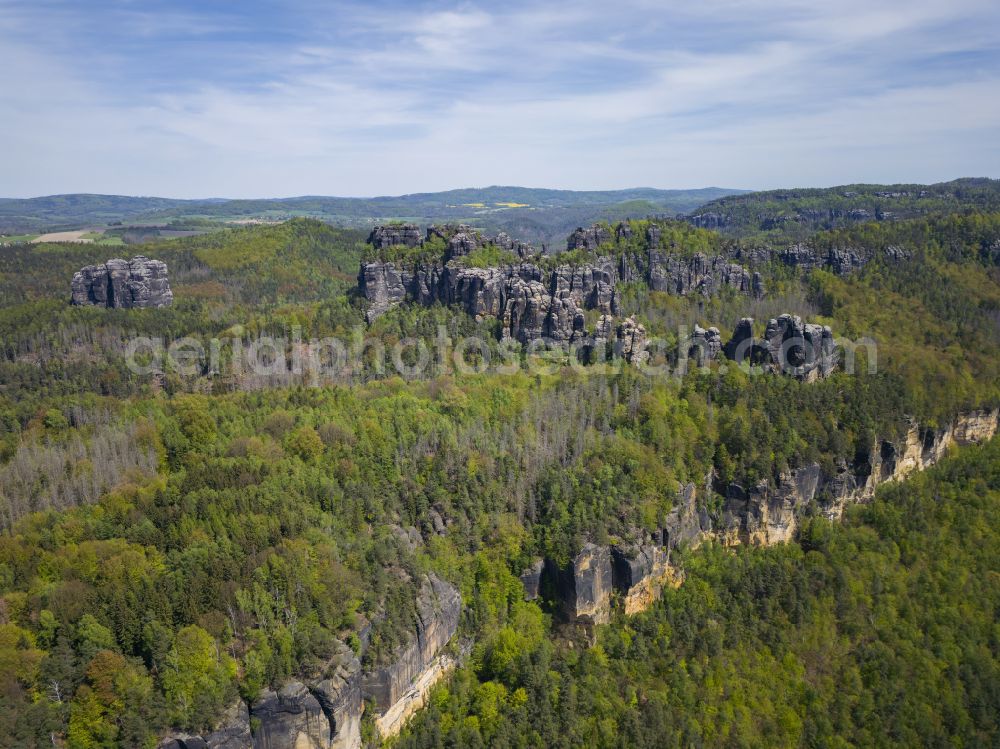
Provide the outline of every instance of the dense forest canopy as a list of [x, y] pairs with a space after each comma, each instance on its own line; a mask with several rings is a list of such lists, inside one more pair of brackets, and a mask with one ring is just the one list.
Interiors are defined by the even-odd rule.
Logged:
[[[827, 226], [805, 238], [811, 248], [905, 248], [905, 263], [872, 262], [856, 273], [765, 267], [765, 296], [667, 294], [633, 282], [619, 288], [623, 308], [653, 334], [676, 342], [679, 325], [732, 328], [742, 316], [754, 316], [758, 328], [785, 311], [878, 342], [879, 367], [808, 382], [711, 365], [679, 378], [651, 378], [628, 366], [607, 373], [555, 358], [549, 373], [465, 374], [452, 370], [423, 380], [365, 367], [324, 388], [289, 374], [264, 381], [208, 371], [147, 377], [126, 367], [126, 342], [134, 336], [252, 341], [260, 335], [351, 336], [358, 330], [389, 346], [407, 337], [476, 336], [498, 347], [497, 322], [440, 305], [399, 305], [368, 326], [355, 285], [366, 234], [305, 218], [147, 244], [142, 254], [167, 262], [175, 303], [157, 310], [69, 307], [69, 278], [82, 266], [108, 260], [108, 247], [66, 244], [17, 244], [0, 248], [0, 746], [152, 747], [168, 733], [208, 731], [228, 705], [317, 672], [344, 641], [369, 669], [391, 661], [412, 637], [420, 582], [430, 571], [459, 588], [464, 605], [455, 655], [464, 659], [398, 741], [401, 747], [996, 744], [1000, 687], [996, 635], [1000, 445], [969, 448], [923, 476], [881, 489], [873, 504], [850, 511], [843, 525], [807, 516], [795, 542], [767, 549], [706, 546], [678, 552], [687, 580], [643, 615], [616, 618], [590, 640], [565, 623], [549, 598], [526, 602], [519, 573], [539, 557], [564, 565], [587, 542], [611, 544], [660, 529], [684, 484], [698, 485], [707, 515], [720, 512], [719, 484], [769, 482], [809, 464], [830, 478], [884, 441], [901, 439], [913, 423], [943, 429], [957, 414], [1000, 407], [1000, 219], [987, 182], [929, 188], [914, 218]], [[684, 222], [659, 221], [661, 248], [685, 257], [798, 237], [722, 234]], [[641, 252], [648, 220], [634, 220], [632, 236], [550, 261], [574, 264], [608, 253]], [[765, 194], [722, 200], [736, 216], [778, 200]], [[474, 268], [512, 260], [491, 248], [463, 260]], [[800, 198], [840, 210], [823, 190]], [[377, 744], [369, 708], [361, 735]]]

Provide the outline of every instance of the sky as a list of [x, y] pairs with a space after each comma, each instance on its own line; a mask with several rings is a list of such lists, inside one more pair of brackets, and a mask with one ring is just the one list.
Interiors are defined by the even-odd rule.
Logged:
[[0, 0], [0, 197], [86, 192], [191, 198], [317, 195], [390, 195], [497, 184], [576, 189], [731, 187], [757, 189], [871, 182], [937, 182], [961, 176], [1000, 176], [1000, 4], [994, 0], [702, 0], [601, 0], [525, 2], [318, 1]]

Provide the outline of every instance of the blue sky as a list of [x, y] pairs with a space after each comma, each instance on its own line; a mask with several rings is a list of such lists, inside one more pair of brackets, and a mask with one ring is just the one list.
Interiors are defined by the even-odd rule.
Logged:
[[382, 195], [496, 184], [582, 189], [724, 186], [754, 188], [833, 185], [854, 182], [933, 182], [960, 176], [1000, 176], [1000, 4], [993, 0], [852, 0], [822, 3], [811, 0], [504, 2], [221, 2], [0, 0], [0, 196], [87, 192], [197, 197], [261, 197], [303, 195]]

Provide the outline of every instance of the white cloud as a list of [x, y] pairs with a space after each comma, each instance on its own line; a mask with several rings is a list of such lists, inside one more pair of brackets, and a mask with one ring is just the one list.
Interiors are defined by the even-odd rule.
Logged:
[[[227, 33], [253, 28], [247, 19], [192, 18], [189, 14], [127, 16], [131, 31], [144, 37], [160, 71], [173, 50], [157, 40], [180, 35], [200, 68], [151, 81], [151, 62], [130, 51], [83, 64], [78, 56], [92, 47], [53, 11], [0, 1], [0, 137], [9, 145], [2, 194], [15, 195], [84, 191], [201, 196], [267, 196], [297, 194], [391, 194], [478, 184], [511, 183], [581, 188], [724, 185], [748, 187], [886, 180], [935, 180], [967, 174], [1000, 174], [1000, 55], [990, 34], [1000, 11], [978, 0], [873, 4], [856, 0], [831, 6], [788, 0], [778, 6], [759, 0], [731, 0], [699, 5], [623, 0], [609, 10], [604, 2], [485, 9], [468, 4], [424, 14], [407, 5], [390, 14], [355, 5], [330, 17], [317, 10], [315, 28], [289, 39], [277, 34], [273, 43], [230, 43]], [[962, 71], [929, 58], [958, 54], [977, 55], [979, 68]], [[51, 44], [37, 44], [31, 31], [47, 19]], [[227, 77], [211, 67], [223, 59]]]

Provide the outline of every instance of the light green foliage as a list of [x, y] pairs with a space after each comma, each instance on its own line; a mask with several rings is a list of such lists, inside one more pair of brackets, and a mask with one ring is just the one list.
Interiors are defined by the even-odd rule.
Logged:
[[[235, 377], [141, 378], [128, 372], [116, 343], [128, 336], [286, 335], [298, 325], [304, 337], [347, 333], [363, 320], [361, 304], [345, 294], [360, 259], [359, 235], [301, 220], [143, 247], [172, 265], [178, 302], [162, 311], [68, 308], [65, 285], [73, 269], [105, 257], [93, 247], [2, 248], [0, 256], [0, 600], [0, 736], [31, 746], [144, 746], [170, 727], [202, 731], [237, 694], [248, 700], [292, 677], [305, 678], [330, 659], [337, 638], [359, 649], [361, 623], [374, 622], [364, 666], [390, 662], [412, 636], [418, 583], [430, 569], [461, 588], [463, 634], [475, 642], [466, 665], [435, 695], [403, 746], [884, 745], [996, 743], [997, 684], [992, 629], [996, 540], [996, 447], [893, 491], [842, 528], [805, 519], [801, 545], [733, 553], [706, 547], [684, 559], [689, 578], [653, 612], [599, 631], [597, 646], [567, 642], [548, 603], [525, 603], [518, 573], [541, 555], [564, 564], [586, 539], [603, 543], [662, 528], [679, 486], [710, 475], [746, 486], [814, 461], [828, 477], [907, 428], [906, 416], [943, 425], [959, 411], [1000, 404], [996, 216], [974, 215], [847, 229], [814, 237], [816, 246], [906, 246], [914, 255], [908, 264], [873, 263], [857, 277], [773, 272], [764, 301], [731, 295], [685, 299], [630, 285], [622, 304], [658, 334], [677, 323], [730, 326], [744, 313], [765, 320], [786, 310], [832, 324], [837, 334], [879, 337], [880, 372], [809, 383], [714, 368], [679, 379], [568, 369], [545, 376], [445, 375], [414, 383], [366, 369], [345, 385], [262, 387]], [[407, 336], [483, 334], [495, 348], [498, 328], [452, 309], [403, 305], [366, 330], [387, 345]], [[682, 223], [660, 222], [662, 252], [714, 251], [729, 240]], [[636, 221], [630, 238], [601, 248], [600, 253], [643, 251], [648, 222]], [[12, 466], [33, 485], [12, 498]], [[153, 457], [111, 470], [138, 449]], [[702, 491], [708, 512], [718, 513], [721, 498]], [[579, 253], [548, 262], [585, 262], [593, 256]]]
[[995, 574], [1000, 557], [1000, 439], [983, 448], [973, 448], [924, 475], [883, 491], [872, 506], [856, 508], [843, 525], [813, 519], [803, 530], [801, 544], [737, 551], [707, 548], [686, 557], [687, 581], [644, 615], [617, 621], [600, 632], [600, 644], [584, 652], [538, 637], [500, 672], [459, 671], [448, 690], [441, 690], [396, 746], [409, 747], [477, 743], [558, 747], [769, 746], [844, 746], [991, 745], [1000, 734], [994, 691], [1000, 677], [1000, 662], [993, 644], [1000, 591]]
[[190, 625], [179, 630], [168, 653], [161, 678], [169, 713], [173, 722], [179, 726], [196, 729], [206, 727], [220, 710], [231, 695], [233, 680], [236, 674], [235, 664], [210, 635], [198, 626]]
[[496, 267], [514, 264], [518, 262], [518, 257], [513, 253], [502, 249], [492, 244], [487, 244], [482, 247], [458, 258], [457, 262], [467, 267], [478, 268]]

